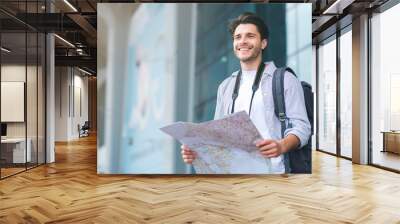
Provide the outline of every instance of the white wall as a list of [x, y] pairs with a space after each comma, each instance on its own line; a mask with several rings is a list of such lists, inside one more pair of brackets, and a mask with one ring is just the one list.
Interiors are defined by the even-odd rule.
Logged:
[[[28, 77], [28, 82], [30, 86], [36, 86], [36, 80], [32, 80], [31, 74], [36, 76], [36, 66], [29, 66], [25, 67], [25, 65], [19, 65], [13, 64], [15, 65], [1, 65], [1, 81], [4, 82], [10, 81], [11, 82], [15, 81], [22, 82], [26, 82], [25, 77], [26, 79], [26, 70]], [[35, 112], [34, 114], [33, 111], [36, 111], [36, 88], [27, 88], [27, 106], [30, 107], [27, 112], [28, 128], [28, 135], [34, 131], [36, 132], [36, 121], [37, 117]], [[25, 130], [26, 122], [7, 122], [7, 137], [25, 137]], [[7, 110], [7, 108], [1, 108], [1, 110]], [[34, 124], [31, 122], [34, 121]]]
[[[24, 82], [26, 85], [26, 106], [24, 101], [20, 112], [24, 114], [26, 113], [26, 120], [21, 122], [7, 122], [7, 137], [12, 138], [24, 138], [26, 134], [28, 139], [30, 139], [32, 154], [31, 153], [34, 163], [38, 157], [39, 159], [38, 163], [45, 163], [44, 158], [45, 142], [44, 138], [45, 132], [44, 128], [45, 124], [44, 115], [44, 102], [45, 98], [44, 93], [45, 93], [44, 84], [44, 74], [41, 66], [36, 67], [31, 65], [25, 66], [25, 64], [4, 64], [1, 68], [1, 82]], [[3, 113], [17, 113], [12, 108], [3, 106], [1, 109]], [[2, 95], [2, 98], [9, 98], [5, 95]], [[37, 157], [37, 151], [40, 155]]]
[[[88, 119], [88, 78], [81, 72], [75, 68], [67, 67], [56, 67], [55, 90], [55, 141], [67, 141], [79, 138], [78, 128], [78, 124], [83, 125]], [[79, 111], [79, 105], [81, 105], [82, 112]]]
[[[2, 65], [1, 68], [1, 81], [18, 81], [25, 82], [26, 69], [25, 65]], [[23, 122], [9, 122], [11, 123], [7, 123], [7, 137], [25, 137], [25, 123]], [[33, 68], [28, 66], [28, 75], [30, 70]], [[7, 110], [7, 108], [1, 108], [1, 110]]]
[[[77, 126], [79, 125], [77, 124], [83, 125], [85, 121], [88, 121], [88, 77], [86, 76], [81, 76], [84, 74], [79, 71], [75, 69], [74, 72], [74, 83], [73, 81], [74, 90], [72, 99], [75, 101], [70, 103], [74, 105], [72, 109], [71, 130], [70, 134], [73, 138], [77, 138], [79, 135]], [[79, 91], [80, 89], [80, 93], [78, 93]], [[79, 100], [81, 101], [79, 104]], [[78, 110], [81, 109], [81, 111]]]
[[68, 87], [69, 83], [68, 78], [68, 67], [56, 67], [55, 70], [55, 141], [67, 141], [67, 117], [69, 116], [68, 111]]

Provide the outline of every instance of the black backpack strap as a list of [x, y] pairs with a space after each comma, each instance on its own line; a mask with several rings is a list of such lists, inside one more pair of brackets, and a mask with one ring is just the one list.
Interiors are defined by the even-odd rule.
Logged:
[[285, 122], [287, 118], [286, 113], [285, 105], [284, 88], [284, 76], [286, 71], [290, 72], [291, 73], [295, 76], [297, 77], [295, 73], [291, 68], [287, 67], [283, 67], [281, 68], [277, 68], [274, 73], [272, 82], [273, 82], [272, 88], [273, 94], [274, 107], [275, 109], [274, 111], [276, 116], [279, 120], [281, 123], [281, 135], [282, 139], [284, 137], [284, 133], [287, 127]]
[[238, 96], [239, 87], [240, 85], [241, 75], [242, 73], [240, 69], [237, 75], [234, 88], [232, 96], [232, 101], [231, 114], [233, 114], [235, 106], [235, 102]]
[[[252, 86], [252, 95], [249, 108], [249, 117], [251, 113], [252, 104], [255, 93], [258, 90], [261, 77], [265, 68], [265, 65], [262, 61], [258, 67], [255, 79]], [[232, 114], [234, 112], [235, 104], [236, 98], [237, 100], [239, 90], [242, 72], [240, 69], [236, 78], [234, 89], [232, 96], [232, 102], [233, 100], [231, 111]]]
[[275, 111], [274, 109], [274, 111], [281, 124], [281, 135], [282, 139], [284, 137], [284, 133], [286, 129], [286, 112], [285, 108], [284, 89], [284, 74], [286, 70], [286, 68], [277, 68], [274, 73], [272, 83], [273, 98]]
[[[274, 111], [281, 124], [281, 137], [284, 138], [284, 134], [287, 127], [286, 126], [286, 121], [287, 119], [285, 106], [284, 87], [284, 76], [286, 71], [293, 72], [291, 73], [296, 74], [289, 68], [284, 67], [282, 68], [277, 68], [273, 74], [272, 87], [274, 106]], [[285, 153], [284, 155], [285, 173], [291, 173], [290, 159], [288, 153]]]
[[[284, 88], [284, 76], [286, 71], [296, 76], [293, 70], [289, 68], [284, 67], [282, 68], [277, 68], [273, 75], [272, 86], [274, 105], [275, 109], [274, 111], [281, 124], [281, 134], [283, 139], [286, 128], [286, 120], [288, 119], [286, 115], [285, 105]], [[285, 173], [311, 173], [311, 144], [309, 140], [309, 144], [303, 147], [298, 150], [293, 150], [286, 153], [284, 155]], [[307, 162], [304, 158], [309, 158]], [[301, 86], [304, 88], [304, 85]], [[288, 125], [290, 126], [290, 122]]]

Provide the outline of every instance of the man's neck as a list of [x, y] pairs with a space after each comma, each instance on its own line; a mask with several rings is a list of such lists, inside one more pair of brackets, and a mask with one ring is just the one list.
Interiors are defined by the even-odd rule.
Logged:
[[261, 62], [261, 58], [257, 58], [257, 59], [247, 62], [242, 62], [242, 61], [240, 62], [241, 66], [241, 69], [247, 71], [251, 70], [255, 70], [258, 69], [258, 65], [259, 66]]

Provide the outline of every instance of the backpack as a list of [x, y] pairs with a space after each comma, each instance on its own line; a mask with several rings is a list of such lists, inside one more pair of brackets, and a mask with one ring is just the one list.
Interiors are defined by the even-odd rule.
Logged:
[[[284, 75], [286, 71], [290, 72], [296, 77], [297, 77], [293, 70], [287, 67], [277, 68], [274, 73], [272, 83], [273, 98], [275, 110], [275, 114], [281, 123], [281, 134], [283, 139], [286, 128], [286, 120], [287, 120], [285, 108], [284, 91]], [[286, 172], [291, 173], [311, 173], [312, 164], [311, 161], [311, 146], [312, 148], [311, 135], [308, 142], [308, 143], [301, 148], [296, 149], [284, 154], [284, 158], [287, 164], [289, 164], [289, 170], [286, 170]], [[306, 82], [301, 81], [302, 88], [304, 93], [305, 105], [307, 113], [307, 116], [311, 126], [312, 133], [313, 135], [313, 108], [314, 102], [312, 89], [310, 84]], [[284, 169], [287, 169], [286, 164]], [[291, 125], [289, 122], [289, 126]]]

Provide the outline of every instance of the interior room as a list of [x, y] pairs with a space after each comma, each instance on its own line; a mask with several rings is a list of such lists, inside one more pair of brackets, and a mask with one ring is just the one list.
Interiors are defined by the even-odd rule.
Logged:
[[[397, 27], [400, 20], [400, 3], [396, 0], [324, 0], [280, 1], [238, 0], [235, 5], [219, 1], [85, 0], [1, 0], [0, 5], [0, 116], [1, 133], [0, 156], [0, 223], [280, 223], [400, 223], [400, 112], [400, 69], [397, 65], [397, 54], [400, 50], [400, 33]], [[298, 78], [311, 84], [314, 95], [314, 125], [312, 131], [312, 174], [246, 175], [196, 175], [193, 167], [182, 160], [181, 143], [172, 139], [162, 141], [147, 131], [150, 126], [181, 121], [198, 123], [214, 119], [219, 83], [241, 67], [233, 51], [232, 36], [226, 26], [229, 21], [245, 11], [255, 13], [271, 24], [271, 33], [278, 30], [285, 35], [271, 34], [271, 52], [280, 52], [278, 56], [270, 54], [264, 58], [276, 57], [276, 65], [291, 67], [300, 74]], [[152, 153], [162, 155], [159, 161], [141, 160], [142, 164], [170, 162], [164, 166], [170, 171], [182, 171], [179, 175], [165, 174], [161, 175], [137, 174], [122, 171], [136, 168], [133, 162], [139, 155], [145, 157]], [[296, 18], [304, 11], [298, 10], [297, 4], [306, 4], [310, 12], [310, 30], [297, 25]], [[157, 44], [150, 49], [140, 49], [144, 42], [155, 39]], [[128, 69], [140, 68], [137, 76], [126, 76]], [[277, 4], [278, 11], [271, 12], [264, 4]], [[126, 84], [134, 79], [137, 85], [133, 89]], [[151, 29], [158, 24], [168, 24], [158, 29]], [[133, 102], [139, 105], [135, 111], [130, 106]], [[151, 3], [155, 12], [147, 11]], [[143, 55], [132, 55], [133, 49]], [[160, 116], [169, 118], [160, 122]], [[305, 42], [311, 35], [311, 43]], [[137, 22], [138, 17], [146, 22]], [[107, 174], [111, 170], [119, 173]]]

